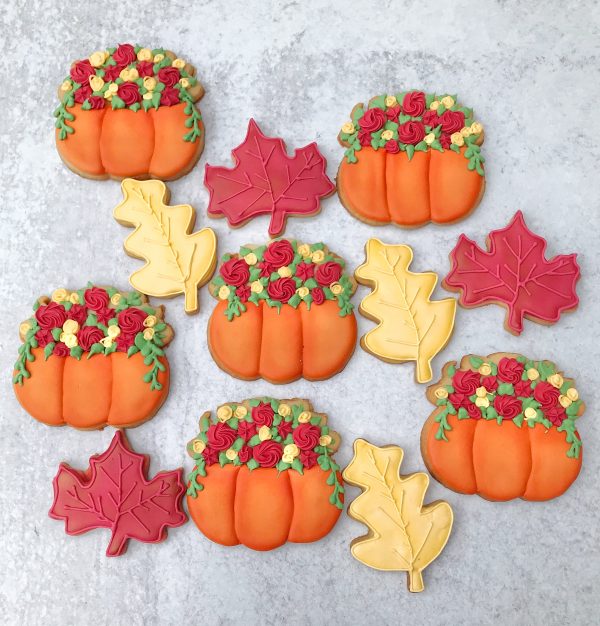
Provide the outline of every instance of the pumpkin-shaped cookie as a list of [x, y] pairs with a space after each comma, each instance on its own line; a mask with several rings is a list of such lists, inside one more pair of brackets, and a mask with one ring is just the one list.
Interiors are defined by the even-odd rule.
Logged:
[[296, 399], [279, 401], [272, 398], [256, 398], [238, 403], [232, 402], [220, 406], [214, 419], [206, 412], [200, 420], [200, 433], [188, 443], [187, 449], [196, 464], [189, 478], [187, 500], [189, 513], [201, 532], [214, 542], [227, 546], [242, 544], [255, 550], [271, 550], [287, 542], [304, 543], [316, 541], [328, 534], [337, 521], [343, 507], [343, 489], [340, 469], [332, 457], [339, 444], [339, 436], [328, 428], [326, 415], [315, 413], [309, 401]]
[[34, 315], [20, 325], [21, 344], [13, 375], [13, 386], [19, 402], [32, 417], [46, 424], [55, 426], [67, 424], [80, 429], [97, 429], [110, 425], [116, 427], [132, 427], [150, 419], [158, 410], [166, 398], [169, 386], [169, 367], [163, 348], [173, 338], [172, 328], [163, 321], [163, 307], [150, 307], [145, 296], [136, 291], [121, 292], [111, 287], [89, 286], [72, 292], [57, 288], [50, 297], [40, 297], [34, 304]]
[[538, 501], [552, 499], [564, 493], [578, 476], [582, 461], [582, 445], [576, 427], [576, 420], [585, 410], [572, 380], [564, 378], [553, 363], [546, 361], [534, 361], [517, 354], [497, 353], [484, 358], [471, 355], [463, 358], [459, 367], [452, 361], [444, 367], [442, 380], [428, 388], [427, 397], [437, 407], [427, 420], [422, 430], [421, 447], [424, 460], [432, 475], [449, 488], [461, 493], [476, 494], [491, 500], [510, 500], [516, 498]]
[[416, 227], [430, 222], [441, 223], [453, 222], [466, 216], [477, 206], [484, 192], [485, 182], [483, 164], [484, 160], [480, 148], [484, 138], [482, 125], [476, 121], [471, 110], [458, 103], [456, 96], [427, 94], [418, 90], [378, 96], [370, 101], [366, 108], [361, 102], [355, 106], [351, 114], [351, 120], [345, 124], [337, 137], [346, 150], [338, 172], [337, 184], [340, 201], [354, 216], [368, 223], [379, 225], [391, 222], [404, 227]]
[[287, 383], [301, 377], [311, 380], [321, 380], [331, 377], [343, 368], [353, 353], [356, 341], [357, 327], [350, 298], [356, 286], [353, 278], [343, 273], [344, 261], [321, 243], [309, 244], [280, 238], [266, 246], [243, 246], [237, 254], [224, 254], [218, 276], [210, 283], [210, 292], [220, 300], [210, 318], [208, 328], [208, 343], [212, 356], [221, 368], [238, 378], [249, 380], [261, 377], [274, 383]]
[[56, 142], [59, 154], [69, 168], [82, 176], [95, 179], [114, 178], [158, 178], [164, 180], [174, 179], [186, 173], [194, 166], [204, 147], [204, 128], [201, 115], [194, 103], [202, 97], [204, 90], [196, 78], [194, 67], [168, 50], [143, 48], [137, 45], [122, 44], [117, 47], [95, 52], [87, 58], [74, 62], [58, 93], [60, 104], [55, 112]]

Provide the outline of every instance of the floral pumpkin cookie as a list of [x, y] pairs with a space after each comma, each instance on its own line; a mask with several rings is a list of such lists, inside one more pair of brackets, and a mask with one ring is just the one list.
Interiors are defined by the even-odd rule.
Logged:
[[326, 379], [341, 371], [353, 353], [356, 341], [357, 325], [350, 299], [356, 287], [354, 279], [343, 273], [345, 262], [322, 243], [308, 244], [293, 240], [279, 239], [266, 246], [245, 246], [236, 254], [224, 254], [218, 276], [210, 284], [210, 292], [220, 300], [209, 320], [208, 342], [211, 353], [219, 367], [236, 377], [249, 380], [261, 377], [274, 383], [286, 383], [303, 377], [309, 380]]
[[455, 362], [446, 363], [441, 380], [428, 388], [427, 397], [437, 407], [425, 423], [421, 437], [422, 454], [429, 471], [447, 487], [461, 493], [476, 494], [491, 500], [507, 500], [518, 498], [537, 501], [552, 499], [564, 493], [579, 474], [582, 461], [582, 444], [576, 429], [576, 419], [583, 414], [585, 407], [572, 380], [564, 377], [550, 361], [534, 361], [517, 354], [497, 353], [484, 358], [471, 355], [463, 357], [458, 368]]
[[309, 401], [296, 399], [280, 401], [266, 397], [228, 403], [219, 407], [214, 419], [208, 411], [200, 418], [200, 433], [188, 443], [187, 449], [196, 464], [189, 478], [187, 500], [190, 515], [202, 533], [214, 542], [227, 546], [242, 544], [255, 550], [271, 550], [287, 542], [304, 543], [316, 541], [328, 534], [337, 521], [343, 507], [344, 489], [339, 467], [331, 457], [340, 444], [339, 436], [328, 428], [326, 415], [314, 412]]
[[418, 90], [393, 94], [381, 95], [372, 99], [366, 108], [361, 102], [354, 107], [350, 120], [343, 127], [337, 138], [346, 149], [337, 177], [339, 197], [342, 203], [354, 216], [368, 223], [379, 225], [391, 222], [403, 227], [415, 227], [429, 222], [448, 223], [465, 217], [477, 206], [484, 192], [485, 176], [480, 148], [484, 138], [482, 125], [476, 121], [471, 110], [458, 103], [456, 96], [428, 94]]
[[34, 315], [19, 326], [22, 343], [13, 373], [13, 384], [16, 396], [24, 409], [36, 419], [49, 425], [69, 425], [82, 429], [97, 429], [110, 425], [116, 427], [130, 427], [138, 425], [154, 416], [166, 398], [169, 386], [169, 367], [163, 349], [173, 338], [173, 330], [163, 320], [163, 307], [150, 307], [145, 296], [136, 291], [121, 292], [111, 287], [98, 287], [91, 284], [86, 288], [71, 292], [64, 289], [56, 289], [50, 298], [42, 296], [33, 304]]
[[144, 178], [175, 179], [185, 174], [194, 166], [204, 147], [204, 127], [200, 113], [194, 103], [202, 97], [204, 90], [196, 78], [194, 67], [168, 50], [143, 48], [137, 45], [121, 44], [115, 48], [95, 52], [87, 58], [74, 62], [58, 93], [60, 104], [55, 112], [56, 142], [59, 155], [70, 169], [81, 176], [94, 179], [135, 177]]

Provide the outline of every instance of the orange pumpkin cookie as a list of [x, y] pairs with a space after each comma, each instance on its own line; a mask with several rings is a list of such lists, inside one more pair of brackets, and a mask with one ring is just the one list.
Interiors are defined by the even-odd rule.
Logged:
[[434, 477], [449, 488], [461, 493], [476, 494], [490, 500], [510, 500], [516, 498], [537, 501], [552, 499], [563, 494], [578, 476], [582, 461], [582, 444], [576, 429], [576, 419], [583, 414], [585, 407], [572, 380], [564, 377], [550, 361], [534, 361], [518, 354], [496, 353], [484, 358], [472, 355], [463, 357], [458, 369], [455, 362], [446, 363], [441, 380], [427, 389], [427, 397], [437, 407], [425, 423], [421, 437], [421, 449], [426, 465]]
[[351, 120], [344, 124], [338, 136], [340, 143], [347, 148], [339, 169], [337, 181], [338, 193], [342, 204], [358, 219], [374, 225], [393, 223], [405, 227], [416, 227], [430, 222], [441, 223], [453, 222], [467, 216], [478, 204], [485, 189], [484, 160], [480, 148], [484, 138], [482, 125], [474, 120], [473, 111], [459, 104], [455, 96], [430, 94], [419, 91], [409, 91], [396, 94], [381, 95], [372, 99], [366, 108], [362, 103], [356, 105], [351, 114]]
[[247, 380], [262, 378], [274, 383], [287, 383], [302, 377], [311, 380], [327, 379], [342, 370], [353, 353], [356, 341], [357, 325], [350, 299], [356, 287], [354, 280], [343, 273], [344, 261], [321, 243], [305, 244], [293, 240], [279, 239], [266, 246], [243, 246], [237, 254], [224, 254], [218, 276], [210, 283], [210, 292], [220, 300], [208, 322], [208, 344], [212, 355], [219, 367], [236, 377]]
[[189, 513], [201, 532], [214, 542], [228, 546], [243, 544], [255, 550], [271, 550], [287, 542], [304, 543], [316, 541], [328, 534], [337, 521], [343, 507], [344, 490], [340, 469], [332, 457], [340, 442], [339, 436], [327, 427], [327, 416], [312, 411], [309, 401], [296, 399], [279, 401], [272, 398], [256, 398], [238, 403], [228, 403], [219, 407], [215, 419], [208, 411], [200, 418], [200, 433], [188, 443], [187, 449], [196, 464], [189, 477], [187, 500]]
[[116, 427], [133, 427], [153, 417], [167, 397], [169, 385], [169, 367], [163, 348], [173, 338], [173, 330], [163, 320], [163, 307], [150, 307], [145, 296], [136, 291], [121, 292], [111, 287], [98, 287], [91, 284], [86, 288], [71, 292], [64, 289], [56, 289], [50, 298], [42, 296], [34, 304], [34, 315], [19, 326], [22, 343], [13, 373], [13, 384], [16, 396], [25, 410], [36, 419], [49, 425], [69, 425], [81, 429], [98, 429], [110, 425]]
[[55, 112], [56, 142], [59, 154], [68, 167], [77, 174], [91, 179], [156, 178], [167, 180], [178, 178], [192, 169], [201, 154], [204, 144], [204, 127], [201, 115], [194, 103], [202, 97], [204, 90], [196, 78], [194, 67], [168, 50], [143, 48], [137, 45], [122, 44], [117, 47], [95, 52], [87, 58], [74, 62], [58, 93], [60, 104]]

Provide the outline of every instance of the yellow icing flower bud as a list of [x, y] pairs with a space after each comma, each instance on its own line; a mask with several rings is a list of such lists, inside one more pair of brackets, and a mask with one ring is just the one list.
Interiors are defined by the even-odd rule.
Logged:
[[69, 296], [69, 302], [73, 303], [71, 304], [76, 304], [80, 303], [80, 298], [78, 293], [76, 292], [71, 292], [71, 294]]
[[315, 250], [311, 255], [311, 260], [315, 263], [319, 263], [323, 262], [325, 255], [323, 251], [324, 250]]
[[59, 336], [59, 341], [63, 342], [63, 344], [67, 335], [67, 333], [63, 332], [61, 332]]
[[535, 409], [531, 407], [528, 407], [524, 412], [524, 416], [526, 420], [535, 419], [537, 415], [537, 413]]
[[451, 135], [451, 143], [460, 147], [464, 145], [464, 138], [461, 134], [460, 132], [456, 132]]
[[460, 131], [460, 132], [463, 137], [467, 137], [471, 135], [472, 133], [471, 128], [469, 127], [463, 127]]
[[241, 419], [245, 417], [248, 413], [248, 412], [247, 408], [243, 405], [238, 405], [235, 410], [234, 412], [234, 416], [239, 419]]
[[221, 422], [225, 422], [229, 420], [233, 415], [233, 411], [230, 405], [221, 405], [217, 410], [217, 419]]
[[108, 336], [110, 337], [104, 337], [104, 338], [100, 340], [100, 342], [105, 348], [109, 348], [112, 346], [113, 342], [113, 341], [112, 337]]
[[140, 61], [150, 61], [152, 57], [152, 53], [150, 49], [146, 48], [143, 48], [138, 51], [137, 55], [137, 59]]
[[75, 320], [69, 319], [64, 322], [62, 329], [66, 334], [74, 334], [78, 332], [79, 328], [79, 323]]
[[301, 287], [297, 289], [296, 292], [300, 298], [305, 298], [309, 293], [309, 289], [306, 287]]
[[78, 341], [76, 335], [72, 334], [66, 334], [66, 335], [63, 340], [63, 341], [68, 348], [73, 348], [77, 346], [78, 345]]
[[299, 456], [300, 451], [297, 445], [295, 444], [289, 444], [284, 447], [283, 454], [288, 456], [292, 458], [292, 459], [298, 456]]
[[438, 387], [434, 392], [434, 396], [438, 399], [444, 399], [448, 397], [448, 392], [446, 388], [442, 387]]
[[154, 328], [146, 328], [143, 333], [143, 338], [148, 341], [152, 340], [155, 334], [155, 332]]
[[109, 325], [107, 329], [107, 335], [113, 339], [117, 337], [121, 334], [121, 330], [119, 326], [117, 325]]
[[491, 366], [487, 363], [483, 363], [478, 369], [478, 371], [481, 375], [485, 376], [489, 376], [491, 373]]
[[244, 256], [244, 259], [247, 264], [252, 266], [256, 264], [258, 260], [256, 254], [255, 254], [251, 252]]
[[568, 408], [572, 403], [572, 400], [566, 395], [560, 395], [559, 397], [559, 401], [560, 405], [564, 408]]
[[264, 425], [259, 428], [258, 434], [260, 441], [264, 441], [269, 440], [272, 438], [271, 432], [269, 427], [265, 425]]
[[307, 423], [311, 421], [312, 416], [311, 412], [307, 411], [302, 411], [298, 417], [298, 422], [301, 423]]
[[122, 299], [122, 294], [118, 292], [111, 297], [110, 301], [113, 306], [118, 306]]
[[564, 382], [563, 378], [560, 374], [556, 373], [548, 377], [547, 381], [553, 386], [556, 388], [560, 388]]
[[190, 83], [188, 79], [186, 78], [182, 78], [179, 80], [179, 84], [185, 89], [187, 89], [190, 85]]
[[72, 89], [72, 85], [71, 81], [67, 79], [61, 84], [61, 90], [66, 92]]
[[424, 140], [427, 145], [431, 145], [435, 140], [436, 138], [434, 133], [428, 133], [424, 138]]
[[154, 90], [157, 84], [157, 80], [153, 77], [148, 76], [143, 78], [143, 86], [149, 91], [150, 91]]
[[238, 454], [237, 451], [236, 451], [231, 448], [225, 452], [225, 454], [227, 459], [232, 461], [237, 458]]
[[257, 280], [251, 283], [251, 291], [255, 293], [260, 293], [263, 291], [264, 287], [260, 280]]
[[392, 95], [388, 95], [385, 99], [385, 103], [386, 107], [392, 107], [397, 105], [397, 101], [396, 97]]
[[200, 454], [206, 449], [206, 443], [199, 439], [195, 439], [192, 444], [192, 449], [195, 453]]
[[129, 74], [130, 70], [127, 68], [125, 68], [120, 72], [119, 77], [124, 81], [129, 81]]
[[154, 55], [153, 61], [154, 63], [158, 63], [165, 59], [165, 55], [161, 53], [158, 54]]
[[229, 287], [225, 285], [221, 286], [218, 292], [218, 295], [219, 299], [224, 300], [228, 299], [229, 295], [230, 295], [231, 291]]
[[291, 276], [292, 274], [291, 269], [287, 266], [281, 266], [277, 271], [277, 272], [281, 277], [286, 278]]
[[180, 58], [176, 58], [176, 59], [172, 61], [172, 66], [178, 69], [182, 69], [186, 66], [186, 61]]
[[340, 283], [336, 282], [335, 282], [330, 285], [330, 289], [333, 294], [335, 295], [339, 295], [343, 292], [344, 288], [343, 287]]
[[331, 436], [329, 435], [322, 435], [319, 439], [319, 445], [323, 446], [327, 446], [331, 444], [332, 440]]
[[482, 124], [478, 122], [475, 122], [471, 124], [470, 129], [472, 134], [479, 134], [483, 132], [483, 128]]
[[151, 100], [153, 96], [153, 92], [149, 91], [148, 91], [141, 97], [145, 100]]
[[297, 251], [301, 256], [305, 258], [311, 256], [310, 246], [307, 244], [302, 244], [298, 246]]
[[89, 82], [90, 86], [93, 91], [100, 91], [103, 87], [105, 83], [105, 82], [102, 77], [96, 76], [90, 76], [89, 78]]
[[384, 130], [381, 135], [381, 137], [383, 140], [388, 141], [392, 139], [393, 137], [393, 131], [389, 130]]
[[440, 102], [437, 100], [433, 100], [435, 101], [432, 101], [429, 107], [430, 110], [434, 110], [434, 111], [438, 109], [440, 105]]
[[566, 394], [569, 399], [573, 402], [577, 401], [579, 398], [579, 394], [576, 388], [572, 387], [567, 390]]
[[281, 417], [286, 417], [290, 415], [291, 413], [291, 409], [289, 405], [282, 403], [279, 406], [278, 411], [279, 415], [283, 416]]
[[118, 89], [118, 85], [115, 83], [111, 83], [108, 87], [108, 91], [114, 94], [115, 93], [117, 93]]
[[105, 62], [109, 55], [107, 51], [96, 51], [89, 56], [88, 59], [91, 65], [96, 68], [102, 66]]
[[455, 103], [454, 99], [450, 96], [446, 96], [441, 99], [441, 103], [448, 109], [452, 107]]
[[58, 303], [63, 302], [67, 300], [69, 296], [69, 294], [67, 290], [63, 288], [59, 288], [59, 289], [54, 290], [51, 295], [51, 300]]
[[145, 319], [143, 323], [144, 327], [150, 328], [155, 326], [157, 322], [157, 317], [153, 315], [148, 315]]
[[475, 401], [476, 406], [485, 408], [489, 407], [490, 403], [488, 398], [486, 397], [477, 397]]
[[19, 334], [23, 339], [27, 333], [31, 328], [31, 324], [28, 322], [22, 322], [19, 327]]
[[112, 98], [114, 94], [112, 91], [108, 90], [106, 90], [103, 95], [103, 96], [105, 99], [110, 101]]
[[133, 68], [129, 70], [129, 81], [133, 81], [139, 78], [139, 73], [137, 69]]
[[487, 397], [487, 390], [485, 386], [481, 386], [476, 389], [476, 393], [477, 397], [484, 398], [482, 397]]
[[537, 369], [533, 368], [529, 368], [526, 373], [528, 380], [533, 381], [538, 379], [539, 377], [539, 372]]
[[350, 134], [354, 133], [355, 132], [355, 128], [354, 124], [350, 121], [344, 123], [341, 129], [343, 133]]

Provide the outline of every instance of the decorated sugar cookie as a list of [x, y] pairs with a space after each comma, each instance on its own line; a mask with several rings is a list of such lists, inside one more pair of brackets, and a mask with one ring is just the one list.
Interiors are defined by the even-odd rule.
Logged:
[[198, 289], [210, 279], [216, 265], [216, 235], [212, 229], [205, 228], [192, 233], [195, 220], [195, 211], [189, 204], [168, 206], [170, 194], [164, 183], [158, 180], [142, 181], [127, 179], [121, 183], [124, 199], [114, 210], [114, 218], [124, 226], [134, 227], [135, 231], [126, 238], [124, 245], [125, 251], [131, 256], [146, 260], [146, 264], [131, 275], [130, 282], [133, 287], [155, 297], [170, 297], [181, 294], [185, 295], [184, 307], [187, 314], [198, 312]]
[[224, 255], [217, 275], [210, 284], [210, 291], [219, 301], [209, 321], [208, 340], [210, 351], [218, 365], [233, 376], [249, 380], [261, 377], [274, 383], [287, 383], [301, 377], [311, 380], [326, 379], [341, 371], [353, 353], [356, 341], [356, 321], [350, 299], [356, 288], [353, 278], [344, 273], [345, 262], [322, 243], [308, 244], [293, 240], [279, 239], [266, 246], [243, 246], [238, 253]]
[[576, 260], [577, 254], [558, 255], [549, 260], [545, 258], [546, 240], [529, 230], [525, 223], [522, 212], [518, 211], [507, 227], [491, 232], [486, 241], [488, 250], [483, 250], [473, 241], [463, 234], [450, 254], [452, 269], [443, 282], [444, 288], [461, 293], [459, 302], [463, 307], [471, 308], [493, 303], [503, 306], [507, 309], [505, 329], [518, 336], [522, 331], [524, 318], [543, 324], [549, 325], [558, 321], [562, 313], [575, 310], [579, 302], [576, 292], [576, 284], [580, 276], [580, 270]]
[[366, 242], [366, 262], [355, 270], [355, 276], [358, 282], [373, 287], [372, 293], [364, 298], [359, 307], [361, 314], [379, 324], [360, 339], [362, 348], [380, 359], [392, 363], [416, 361], [415, 380], [421, 383], [432, 379], [431, 363], [434, 356], [445, 346], [453, 331], [456, 302], [453, 298], [434, 300], [429, 299], [437, 282], [437, 276], [434, 272], [415, 273], [408, 270], [413, 258], [412, 249], [406, 245], [388, 245], [374, 238]]
[[182, 508], [182, 500], [185, 489], [182, 479], [182, 469], [159, 472], [152, 480], [146, 480], [150, 457], [133, 451], [123, 431], [117, 431], [109, 447], [103, 454], [91, 456], [87, 471], [77, 470], [62, 462], [54, 481], [54, 501], [49, 513], [51, 518], [65, 521], [65, 532], [70, 535], [78, 535], [97, 528], [109, 528], [112, 534], [106, 552], [106, 556], [119, 556], [127, 550], [129, 539], [135, 539], [144, 543], [158, 543], [167, 538], [167, 529], [180, 526], [186, 522], [187, 518]]
[[565, 377], [551, 361], [535, 361], [521, 355], [505, 353], [497, 353], [484, 357], [470, 355], [463, 357], [459, 365], [453, 361], [446, 364], [441, 380], [428, 388], [427, 397], [436, 407], [424, 425], [421, 437], [421, 449], [426, 465], [434, 477], [449, 488], [461, 493], [476, 494], [490, 500], [510, 500], [518, 497], [527, 500], [547, 500], [563, 494], [578, 476], [582, 461], [582, 445], [576, 427], [576, 420], [583, 414], [585, 407], [572, 380]]
[[212, 217], [226, 217], [230, 226], [239, 227], [258, 215], [270, 214], [270, 221], [268, 230], [270, 237], [276, 237], [284, 233], [287, 216], [312, 216], [320, 211], [320, 199], [330, 195], [336, 190], [326, 173], [326, 161], [315, 142], [296, 150], [292, 157], [287, 155], [285, 144], [282, 139], [265, 136], [252, 118], [245, 139], [232, 153], [236, 165], [232, 168], [207, 165], [205, 173], [205, 185], [210, 191], [208, 214]]
[[151, 49], [129, 44], [121, 44], [116, 47], [94, 52], [88, 57], [74, 62], [58, 93], [60, 104], [55, 112], [56, 144], [61, 158], [70, 169], [81, 176], [94, 179], [136, 177], [169, 180], [182, 176], [194, 166], [204, 147], [204, 127], [200, 113], [195, 104], [205, 92], [195, 76], [195, 69], [188, 62], [163, 48]]
[[354, 441], [354, 456], [342, 474], [347, 483], [360, 487], [363, 492], [348, 507], [349, 516], [367, 526], [369, 530], [368, 534], [355, 539], [351, 542], [351, 553], [357, 560], [375, 569], [387, 571], [407, 571], [408, 587], [411, 592], [424, 591], [423, 570], [440, 555], [448, 540], [453, 524], [453, 513], [449, 503], [438, 501], [425, 505], [424, 500], [429, 483], [429, 476], [421, 472], [403, 476], [399, 473], [404, 454], [401, 447], [393, 445], [378, 447], [362, 439]]
[[310, 401], [297, 399], [283, 400], [263, 397], [237, 402], [229, 402], [219, 407], [214, 418], [208, 411], [200, 418], [200, 433], [188, 443], [187, 449], [196, 464], [189, 478], [187, 500], [189, 513], [201, 532], [214, 542], [227, 546], [242, 544], [255, 550], [271, 550], [287, 542], [300, 543], [314, 542], [328, 534], [337, 521], [343, 507], [344, 490], [339, 467], [332, 456], [340, 444], [339, 435], [328, 428], [326, 415], [313, 411]]
[[88, 287], [73, 291], [57, 288], [50, 297], [40, 297], [33, 305], [34, 315], [20, 325], [19, 332], [22, 343], [13, 373], [13, 387], [19, 402], [32, 417], [46, 424], [55, 426], [67, 424], [80, 429], [98, 429], [106, 426], [129, 427], [138, 425], [154, 416], [166, 398], [169, 386], [169, 366], [163, 349], [173, 338], [173, 330], [164, 321], [164, 307], [152, 307], [145, 296], [135, 291], [123, 293], [112, 287], [99, 287], [89, 283]]
[[366, 108], [361, 102], [352, 109], [351, 120], [344, 124], [338, 136], [340, 142], [346, 149], [337, 177], [338, 194], [343, 205], [358, 219], [374, 225], [390, 223], [405, 227], [419, 226], [428, 222], [449, 223], [465, 217], [477, 206], [483, 195], [485, 186], [484, 160], [480, 147], [484, 140], [483, 127], [475, 118], [472, 110], [459, 103], [455, 95], [427, 94], [421, 91], [410, 91], [394, 94], [385, 94], [372, 98]]

